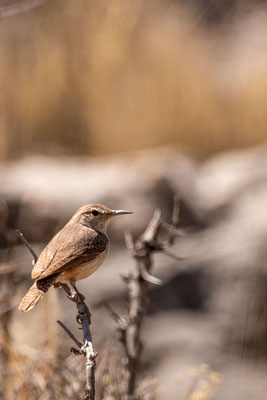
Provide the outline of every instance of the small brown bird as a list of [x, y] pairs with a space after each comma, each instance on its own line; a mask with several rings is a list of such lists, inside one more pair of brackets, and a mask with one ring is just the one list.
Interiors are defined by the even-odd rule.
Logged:
[[82, 207], [77, 211], [66, 225], [58, 232], [41, 253], [32, 271], [32, 277], [35, 282], [22, 300], [18, 308], [25, 312], [29, 311], [40, 301], [51, 286], [55, 283], [70, 283], [74, 284], [78, 280], [84, 279], [93, 273], [103, 262], [106, 256], [109, 245], [109, 240], [106, 234], [107, 227], [110, 221], [114, 216], [126, 214], [132, 214], [132, 212], [125, 210], [113, 210], [101, 204], [90, 204]]

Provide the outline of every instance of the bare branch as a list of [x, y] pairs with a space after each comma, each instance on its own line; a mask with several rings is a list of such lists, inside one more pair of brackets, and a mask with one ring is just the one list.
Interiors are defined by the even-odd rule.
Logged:
[[[86, 377], [85, 396], [84, 400], [95, 400], [95, 378], [96, 358], [98, 354], [94, 352], [92, 341], [92, 337], [90, 329], [91, 319], [91, 315], [89, 310], [85, 302], [85, 298], [77, 289], [74, 283], [72, 283], [72, 289], [66, 284], [60, 282], [55, 284], [54, 283], [54, 287], [61, 287], [66, 293], [68, 297], [71, 301], [75, 302], [78, 312], [76, 319], [79, 324], [82, 325], [83, 335], [83, 344], [78, 341], [78, 340], [72, 333], [61, 321], [57, 321], [58, 323], [76, 344], [80, 350], [78, 350], [72, 347], [71, 350], [74, 354], [79, 355], [86, 355]], [[31, 253], [34, 259], [34, 264], [38, 258], [36, 254], [29, 243], [18, 229], [16, 232]]]
[[179, 222], [180, 204], [178, 197], [175, 194], [173, 201], [173, 208], [171, 224], [169, 231], [169, 235], [168, 240], [169, 244], [172, 245], [174, 241], [175, 237], [174, 231], [177, 229]]
[[81, 344], [76, 338], [62, 322], [57, 321], [59, 324], [71, 338], [77, 344], [81, 351], [76, 350], [72, 346], [71, 351], [75, 353], [76, 355], [83, 354], [86, 356], [86, 383], [85, 390], [86, 394], [84, 400], [95, 400], [95, 378], [96, 358], [98, 354], [94, 352], [91, 333], [90, 329], [91, 319], [91, 315], [89, 310], [85, 302], [85, 297], [79, 292], [74, 284], [72, 284], [72, 289], [70, 289], [68, 285], [60, 283], [56, 286], [61, 286], [67, 294], [68, 298], [74, 302], [75, 302], [78, 312], [76, 319], [78, 323], [82, 325], [83, 334], [84, 340], [84, 344]]
[[18, 228], [16, 231], [16, 233], [24, 244], [25, 244], [28, 249], [32, 255], [33, 257], [33, 263], [35, 264], [37, 262], [38, 258], [37, 254], [35, 252], [32, 247], [21, 232], [20, 231]]
[[181, 261], [185, 259], [187, 257], [177, 256], [175, 255], [168, 250], [163, 248], [162, 251], [170, 257], [178, 261]]
[[66, 293], [68, 297], [69, 298], [71, 299], [72, 292], [68, 285], [66, 284], [60, 283], [56, 283], [55, 282], [54, 287], [61, 287]]
[[111, 316], [114, 319], [115, 323], [116, 321], [119, 325], [121, 318], [108, 303], [104, 303], [104, 305], [107, 310]]
[[162, 280], [158, 278], [155, 277], [149, 273], [143, 264], [141, 264], [140, 267], [140, 271], [142, 279], [148, 282], [158, 285], [162, 285]]
[[[189, 232], [188, 229], [186, 229], [172, 228], [174, 238], [175, 237], [182, 237], [184, 236]], [[166, 230], [168, 231], [170, 230], [172, 226], [171, 224], [166, 222], [167, 221], [161, 221], [161, 227]]]
[[[163, 225], [165, 223], [161, 221], [161, 213], [159, 209], [156, 210], [144, 233], [134, 242], [132, 236], [129, 232], [125, 234], [126, 245], [129, 250], [130, 255], [134, 257], [136, 262], [136, 267], [134, 271], [130, 273], [123, 274], [122, 278], [127, 285], [128, 291], [128, 311], [126, 315], [122, 317], [115, 313], [108, 305], [108, 309], [114, 319], [118, 324], [119, 338], [123, 345], [127, 359], [125, 374], [126, 374], [126, 380], [123, 400], [136, 400], [136, 384], [138, 371], [140, 366], [142, 350], [143, 346], [141, 340], [141, 332], [144, 316], [146, 315], [148, 306], [148, 282], [161, 285], [162, 281], [151, 274], [153, 262], [152, 257], [155, 252], [160, 251], [164, 251], [170, 256], [176, 259], [180, 259], [167, 251], [166, 248], [170, 247], [176, 237], [179, 220], [179, 201], [175, 196], [174, 201], [171, 224]], [[168, 231], [168, 240], [164, 242], [159, 240], [159, 232], [162, 226]]]
[[161, 213], [160, 209], [156, 209], [156, 210], [147, 228], [144, 233], [141, 237], [142, 239], [145, 243], [149, 243], [153, 242], [156, 238], [157, 232], [158, 234], [158, 230], [160, 223]]
[[66, 326], [59, 320], [57, 320], [57, 322], [65, 331], [69, 336], [75, 343], [80, 349], [83, 345], [82, 343], [78, 341], [78, 340]]
[[175, 228], [177, 228], [179, 224], [180, 218], [179, 220], [180, 212], [180, 200], [177, 195], [174, 195], [173, 201], [173, 205], [172, 222], [172, 226]]
[[128, 231], [126, 232], [125, 233], [125, 239], [126, 245], [128, 249], [131, 256], [135, 257], [136, 255], [136, 253], [134, 245], [133, 238], [130, 232]]

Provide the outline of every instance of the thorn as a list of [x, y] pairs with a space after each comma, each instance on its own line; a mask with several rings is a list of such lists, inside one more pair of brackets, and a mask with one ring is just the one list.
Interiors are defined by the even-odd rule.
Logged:
[[108, 303], [104, 303], [104, 305], [106, 309], [114, 320], [115, 320], [116, 323], [119, 323], [120, 321], [120, 317]]

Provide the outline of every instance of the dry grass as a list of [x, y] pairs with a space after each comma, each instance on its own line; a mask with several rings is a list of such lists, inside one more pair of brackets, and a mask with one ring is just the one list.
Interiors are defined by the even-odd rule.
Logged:
[[[108, 153], [171, 143], [190, 148], [204, 154], [223, 148], [257, 143], [265, 138], [267, 95], [264, 89], [267, 76], [266, 56], [258, 67], [240, 83], [236, 64], [228, 66], [228, 87], [223, 87], [224, 63], [217, 60], [220, 55], [220, 41], [216, 42], [214, 33], [204, 31], [194, 19], [175, 3], [166, 1], [149, 2], [142, 0], [133, 1], [112, 0], [108, 2], [101, 0], [96, 2], [63, 0], [55, 2], [49, 1], [45, 5], [29, 12], [0, 21], [0, 73], [1, 89], [0, 112], [0, 160], [34, 151], [53, 153], [90, 154]], [[240, 59], [242, 59], [242, 46], [246, 48], [246, 37], [240, 40]], [[251, 53], [248, 62], [252, 62], [255, 54]], [[257, 34], [257, 20], [252, 31]]]
[[[10, 271], [2, 264], [0, 270], [1, 276], [0, 317], [0, 398], [4, 400], [12, 399], [17, 400], [66, 400], [70, 399], [77, 400], [83, 399], [85, 383], [85, 358], [76, 356], [69, 352], [71, 344], [66, 334], [60, 332], [56, 320], [60, 312], [57, 291], [49, 292], [42, 303], [38, 313], [33, 316], [28, 314], [18, 315], [15, 309], [18, 303], [18, 296], [16, 292], [16, 284], [22, 282], [16, 279], [19, 270]], [[106, 343], [98, 344], [100, 354], [97, 360], [96, 381], [96, 400], [123, 400], [125, 392], [125, 372], [122, 349], [118, 341], [110, 341]], [[135, 400], [157, 400], [156, 385], [143, 368], [139, 373], [140, 377]]]
[[[63, 345], [56, 349], [49, 343], [43, 341], [37, 349], [28, 346], [23, 346], [19, 349], [15, 346], [8, 346], [9, 356], [9, 370], [8, 374], [3, 376], [5, 383], [5, 390], [1, 398], [4, 400], [10, 399], [19, 400], [67, 400], [69, 399], [78, 400], [82, 399], [84, 395], [85, 375], [83, 358], [72, 355], [68, 355], [67, 349], [68, 345], [61, 339]], [[117, 345], [113, 343], [102, 346], [101, 352], [97, 364], [96, 387], [96, 400], [119, 400], [123, 399], [124, 387], [124, 370], [121, 363], [120, 350]], [[155, 384], [150, 378], [143, 378], [138, 385], [137, 395], [136, 400], [154, 400], [158, 399]]]
[[222, 376], [218, 373], [212, 370], [209, 365], [204, 364], [197, 368], [191, 368], [190, 374], [193, 378], [191, 386], [188, 394], [186, 400], [209, 400], [213, 398], [217, 390], [220, 385], [222, 380]]

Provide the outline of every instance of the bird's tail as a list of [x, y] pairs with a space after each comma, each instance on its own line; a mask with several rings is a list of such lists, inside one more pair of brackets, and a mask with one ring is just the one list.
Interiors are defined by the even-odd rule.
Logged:
[[53, 283], [55, 279], [56, 278], [52, 279], [51, 278], [47, 279], [45, 279], [38, 281], [37, 279], [21, 301], [19, 307], [18, 307], [21, 311], [26, 312], [30, 311], [44, 296]]

